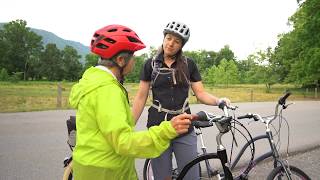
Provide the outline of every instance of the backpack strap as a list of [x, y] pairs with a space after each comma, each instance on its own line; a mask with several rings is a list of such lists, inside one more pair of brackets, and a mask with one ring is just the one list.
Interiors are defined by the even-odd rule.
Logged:
[[152, 72], [151, 75], [151, 85], [153, 85], [155, 80], [156, 80], [160, 73], [161, 74], [171, 74], [175, 75], [173, 76], [174, 84], [176, 84], [175, 71], [175, 69], [173, 68], [168, 68], [162, 67], [162, 62], [161, 64], [159, 60], [156, 60], [156, 57], [153, 57], [151, 61]]
[[[173, 83], [175, 84], [177, 83], [176, 78], [176, 72], [175, 68], [164, 68], [162, 67], [162, 63], [158, 60], [156, 60], [156, 57], [153, 57], [151, 61], [152, 72], [151, 75], [151, 88], [159, 75], [160, 74], [172, 74]], [[153, 102], [157, 102], [159, 104], [157, 105], [154, 103], [151, 104], [152, 107], [158, 110], [158, 112], [164, 112], [166, 113], [165, 120], [167, 116], [167, 114], [175, 114], [175, 115], [184, 113], [185, 111], [189, 109], [188, 102], [188, 98], [189, 100], [188, 96], [185, 100], [185, 101], [182, 108], [177, 110], [170, 110], [162, 107], [161, 102], [160, 104], [159, 100], [153, 100]], [[189, 86], [189, 88], [191, 84], [190, 81], [190, 74], [188, 66], [188, 61], [186, 57], [184, 59], [184, 63], [186, 63], [187, 67], [187, 72], [188, 74], [183, 73], [185, 79], [186, 79]]]
[[165, 118], [166, 121], [167, 119], [167, 115], [170, 114], [176, 115], [181, 114], [185, 112], [189, 109], [191, 108], [188, 105], [187, 107], [188, 103], [188, 99], [187, 97], [184, 103], [182, 108], [177, 110], [170, 110], [162, 107], [161, 103], [157, 100], [154, 101], [158, 103], [158, 105], [157, 105], [153, 103], [150, 105], [154, 108], [158, 110], [158, 112], [164, 112], [166, 113]]

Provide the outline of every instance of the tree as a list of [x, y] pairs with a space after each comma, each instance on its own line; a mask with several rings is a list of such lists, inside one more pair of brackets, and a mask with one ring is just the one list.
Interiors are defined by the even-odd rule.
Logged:
[[223, 60], [223, 59], [235, 61], [235, 57], [233, 52], [230, 48], [229, 45], [225, 45], [222, 49], [219, 49], [221, 50], [217, 53], [215, 61], [215, 65], [219, 65], [221, 63], [219, 62]]
[[[289, 18], [289, 22], [293, 27], [292, 31], [283, 35], [282, 36], [275, 50], [275, 55], [273, 59], [274, 64], [279, 65], [281, 68], [280, 74], [283, 79], [288, 82], [295, 82], [299, 84], [308, 85], [312, 84], [318, 86], [320, 81], [320, 64], [319, 62], [320, 56], [320, 0], [306, 0], [301, 3], [299, 8], [295, 14]], [[300, 0], [298, 1], [300, 4]]]
[[4, 68], [2, 68], [0, 72], [0, 81], [8, 81], [9, 80], [9, 76], [6, 69]]
[[4, 25], [3, 30], [0, 30], [0, 47], [5, 49], [0, 51], [2, 57], [1, 60], [0, 66], [6, 68], [9, 74], [13, 74], [15, 72], [23, 72], [23, 79], [26, 80], [28, 79], [28, 72], [31, 67], [31, 61], [33, 61], [35, 56], [39, 55], [42, 48], [42, 37], [36, 34], [30, 30], [27, 26], [26, 28], [27, 22], [23, 20], [15, 20], [17, 21], [12, 21]]
[[252, 54], [247, 57], [248, 58], [240, 61], [237, 61], [237, 65], [239, 72], [239, 79], [240, 83], [257, 83], [259, 82], [259, 78], [258, 80], [255, 75], [256, 73], [256, 67], [259, 65], [257, 64], [259, 63], [255, 62], [257, 57], [253, 54]]
[[213, 67], [209, 68], [207, 73], [205, 76], [205, 82], [207, 82], [211, 84], [225, 84], [228, 88], [229, 84], [239, 83], [238, 73], [238, 69], [234, 61], [229, 61], [225, 59], [223, 59], [220, 63], [220, 65], [216, 67], [217, 66], [211, 66]]
[[212, 51], [201, 50], [197, 51], [188, 51], [184, 52], [186, 56], [194, 60], [195, 64], [196, 63], [199, 70], [200, 74], [204, 75], [211, 66], [216, 65], [215, 58], [216, 60], [216, 52]]
[[70, 46], [66, 46], [62, 52], [62, 59], [64, 75], [63, 79], [70, 80], [70, 81], [79, 79], [79, 78], [81, 75], [82, 69], [82, 65], [79, 61], [79, 59], [82, 57], [78, 54], [77, 50]]
[[95, 66], [96, 66], [99, 58], [100, 57], [94, 54], [90, 53], [91, 54], [87, 54], [85, 58], [85, 63], [83, 72], [90, 67]]
[[143, 68], [144, 62], [145, 62], [145, 58], [146, 54], [144, 54], [140, 56], [136, 56], [134, 59], [135, 63], [135, 66], [132, 72], [126, 76], [126, 77], [125, 81], [127, 82], [134, 83], [138, 83], [140, 80], [140, 73]]
[[266, 91], [268, 94], [271, 90], [271, 86], [276, 83], [279, 82], [279, 74], [276, 72], [280, 70], [278, 70], [274, 63], [272, 63], [272, 59], [274, 55], [274, 54], [271, 48], [270, 47], [265, 51], [260, 51], [256, 53], [256, 59], [258, 63], [258, 67], [256, 69], [257, 76], [261, 79], [260, 83], [265, 83], [266, 87]]
[[47, 44], [45, 50], [41, 55], [40, 61], [41, 61], [40, 71], [41, 76], [51, 81], [56, 80], [63, 80], [64, 73], [62, 57], [62, 52], [57, 48], [56, 44], [49, 44], [51, 43]]

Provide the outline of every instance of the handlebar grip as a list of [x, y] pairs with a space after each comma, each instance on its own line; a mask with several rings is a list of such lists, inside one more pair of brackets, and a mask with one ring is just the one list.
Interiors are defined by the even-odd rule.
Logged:
[[248, 114], [241, 116], [236, 117], [239, 119], [252, 118], [253, 118], [253, 114], [249, 113]]
[[219, 108], [223, 110], [224, 110], [225, 105], [226, 107], [226, 102], [225, 101], [221, 101], [218, 105]]
[[208, 118], [206, 112], [202, 111], [198, 111], [200, 112], [196, 113], [195, 119], [199, 121], [208, 121]]
[[191, 123], [194, 127], [198, 128], [202, 128], [209, 127], [213, 125], [211, 122], [207, 121], [192, 121]]
[[279, 98], [278, 103], [278, 104], [283, 105], [285, 104], [286, 100], [291, 94], [290, 92], [287, 92], [284, 96]]

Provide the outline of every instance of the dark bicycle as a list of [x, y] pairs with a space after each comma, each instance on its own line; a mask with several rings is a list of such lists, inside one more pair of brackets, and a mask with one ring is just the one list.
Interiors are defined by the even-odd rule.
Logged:
[[[287, 108], [286, 99], [290, 94], [288, 93], [281, 97], [276, 106], [275, 115], [271, 117], [262, 117], [257, 114], [247, 114], [243, 116], [240, 116], [236, 119], [252, 118], [257, 121], [260, 121], [264, 123], [266, 127], [266, 134], [252, 138], [252, 136], [248, 133], [250, 138], [241, 150], [235, 159], [231, 164], [228, 160], [228, 156], [225, 148], [222, 143], [222, 136], [230, 131], [233, 123], [232, 122], [242, 125], [240, 122], [228, 115], [227, 109], [228, 107], [224, 105], [220, 108], [224, 109], [225, 116], [218, 116], [202, 111], [197, 113], [201, 124], [206, 124], [200, 128], [216, 125], [219, 131], [216, 137], [217, 145], [217, 153], [207, 153], [205, 152], [197, 157], [185, 166], [180, 173], [175, 172], [173, 178], [178, 177], [175, 179], [183, 179], [186, 174], [192, 166], [197, 166], [201, 163], [206, 165], [205, 168], [201, 168], [206, 172], [202, 172], [201, 175], [200, 179], [211, 179], [215, 178], [220, 179], [247, 179], [251, 170], [256, 167], [257, 164], [270, 157], [274, 159], [274, 167], [266, 179], [311, 179], [302, 170], [294, 166], [288, 164], [288, 162], [281, 159], [274, 140], [273, 135], [270, 129], [270, 123], [278, 117], [280, 122], [282, 119], [282, 110]], [[252, 156], [248, 164], [240, 174], [236, 178], [232, 172], [248, 147], [250, 147]], [[270, 151], [256, 158], [253, 155], [255, 151], [254, 144], [257, 140], [267, 139], [270, 146]], [[215, 165], [212, 164], [213, 160], [217, 160], [221, 162], [222, 171], [211, 169]], [[150, 177], [149, 172], [144, 172], [144, 177]], [[279, 114], [278, 109], [280, 105], [282, 107]], [[202, 137], [200, 137], [202, 142], [203, 142]]]
[[[202, 152], [192, 161], [185, 166], [179, 174], [177, 168], [172, 169], [172, 179], [183, 179], [189, 169], [195, 166], [200, 166], [200, 179], [209, 179], [213, 178], [222, 179], [233, 179], [232, 174], [229, 168], [231, 166], [228, 161], [226, 149], [222, 144], [221, 139], [223, 134], [229, 133], [231, 129], [233, 129], [232, 134], [233, 134], [235, 130], [240, 131], [235, 127], [235, 123], [242, 126], [251, 140], [252, 138], [249, 132], [242, 124], [235, 120], [235, 118], [229, 115], [229, 110], [233, 110], [233, 111], [237, 108], [223, 104], [219, 107], [224, 110], [224, 115], [220, 116], [205, 112], [206, 111], [201, 111], [197, 113], [196, 118], [197, 120], [192, 122], [192, 123], [196, 129], [196, 133], [200, 139], [201, 147]], [[218, 153], [208, 153], [203, 139], [201, 129], [213, 126], [215, 124], [219, 131], [219, 133], [216, 138], [218, 146], [217, 145]], [[145, 162], [143, 175], [145, 180], [150, 180], [154, 179], [152, 172], [151, 164], [149, 158]], [[218, 169], [214, 169], [213, 159], [218, 159], [221, 163], [222, 168], [225, 173], [221, 173]], [[253, 160], [254, 156], [254, 143], [249, 145], [251, 148], [251, 158], [249, 164]], [[217, 165], [217, 162], [214, 163]], [[244, 133], [241, 134], [244, 135]]]
[[[245, 115], [237, 117], [240, 119], [251, 118], [255, 121], [259, 121], [265, 124], [266, 134], [254, 137], [253, 142], [260, 140], [267, 139], [269, 143], [270, 147], [270, 151], [260, 156], [253, 161], [253, 166], [264, 160], [268, 158], [273, 158], [273, 163], [274, 169], [270, 173], [267, 178], [268, 180], [279, 179], [310, 179], [307, 174], [300, 169], [294, 166], [290, 165], [288, 161], [281, 159], [273, 134], [271, 130], [272, 122], [277, 119], [279, 124], [279, 130], [276, 130], [277, 134], [281, 133], [280, 132], [281, 124], [285, 121], [289, 129], [289, 124], [286, 120], [282, 115], [282, 111], [287, 108], [290, 104], [286, 104], [286, 99], [292, 94], [288, 92], [283, 97], [279, 98], [278, 102], [275, 109], [275, 115], [266, 117], [262, 117], [258, 114], [249, 113]], [[248, 142], [242, 149], [234, 162], [235, 165], [242, 155], [246, 148], [251, 142]], [[247, 170], [253, 169], [252, 167]], [[287, 147], [287, 153], [289, 148]], [[281, 108], [279, 112], [279, 107]]]

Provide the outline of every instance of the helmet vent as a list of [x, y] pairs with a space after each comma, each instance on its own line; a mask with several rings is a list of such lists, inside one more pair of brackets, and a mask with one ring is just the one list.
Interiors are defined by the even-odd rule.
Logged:
[[103, 49], [107, 49], [109, 47], [101, 43], [99, 43], [95, 46], [98, 48]]
[[116, 32], [118, 30], [114, 28], [107, 31], [108, 32]]
[[127, 29], [123, 29], [124, 32], [131, 32], [131, 30]]
[[99, 36], [99, 34], [95, 33], [94, 36], [95, 38]]
[[116, 41], [110, 38], [106, 38], [103, 40], [109, 43], [114, 44]]
[[137, 39], [133, 37], [129, 36], [127, 36], [128, 40], [131, 42], [135, 42], [136, 44], [136, 42], [140, 43], [141, 42]]

